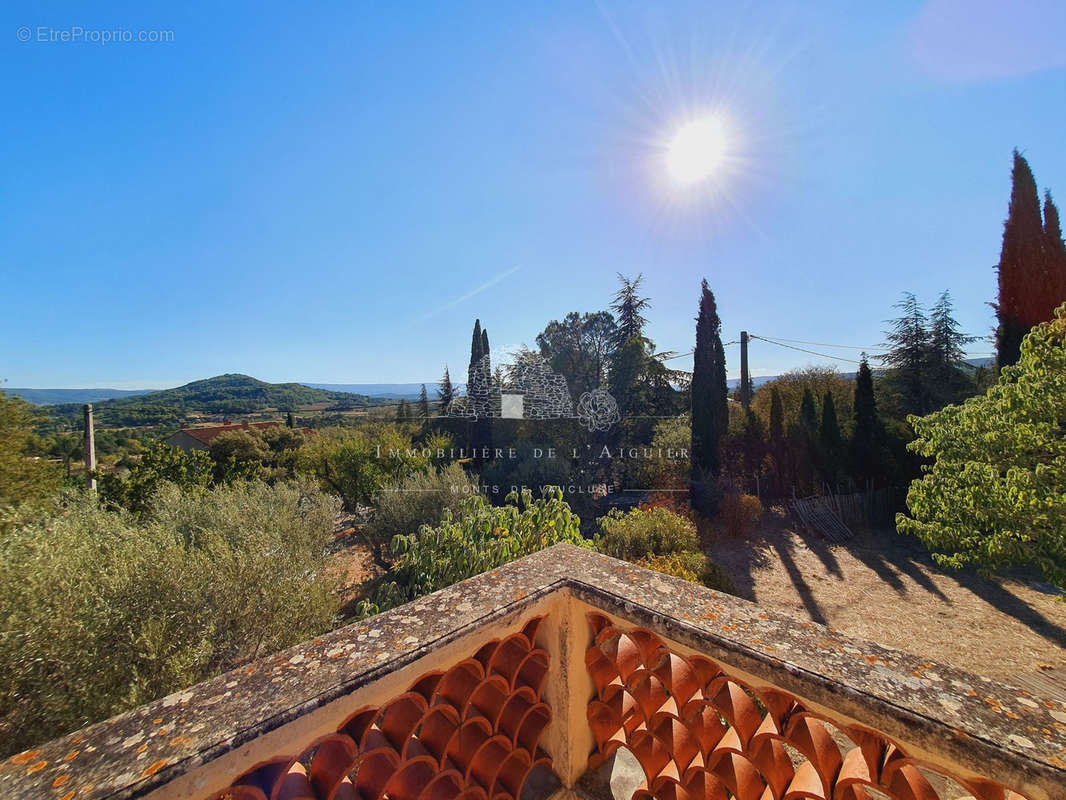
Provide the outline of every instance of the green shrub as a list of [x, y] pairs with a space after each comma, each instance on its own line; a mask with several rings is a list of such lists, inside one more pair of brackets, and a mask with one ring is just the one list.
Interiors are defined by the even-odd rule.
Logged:
[[599, 551], [616, 558], [632, 561], [647, 557], [668, 555], [688, 551], [700, 551], [697, 530], [691, 521], [662, 507], [645, 509], [635, 508], [624, 514], [617, 509], [613, 509], [599, 520], [600, 534], [596, 539], [596, 546]]
[[634, 562], [642, 567], [683, 579], [693, 583], [697, 583], [722, 592], [735, 593], [735, 586], [730, 576], [718, 565], [702, 553], [690, 551], [642, 558]]
[[184, 493], [165, 485], [149, 503], [143, 516], [104, 510], [87, 494], [67, 496], [57, 508], [21, 515], [0, 542], [0, 746], [6, 754], [112, 715], [332, 628], [338, 604], [325, 573], [325, 547], [331, 536], [337, 503], [309, 483], [280, 483], [274, 487], [253, 483]]
[[478, 494], [463, 501], [457, 514], [446, 508], [439, 526], [422, 526], [418, 533], [396, 537], [392, 547], [400, 557], [390, 577], [361, 607], [361, 614], [372, 614], [415, 599], [562, 541], [587, 547], [580, 533], [580, 520], [563, 500], [561, 491], [554, 487], [547, 489], [542, 498], [534, 500], [531, 491], [509, 494], [507, 505], [494, 507]]
[[315, 476], [325, 490], [339, 494], [348, 510], [354, 510], [356, 505], [370, 505], [384, 486], [406, 478], [415, 473], [428, 471], [436, 461], [435, 454], [438, 447], [446, 452], [450, 445], [445, 437], [433, 435], [425, 447], [417, 444], [400, 427], [393, 425], [380, 425], [357, 431], [340, 429], [325, 430], [305, 443], [298, 452], [297, 468], [303, 473]]
[[442, 470], [426, 473], [417, 473], [385, 487], [378, 496], [373, 517], [362, 532], [378, 564], [388, 569], [387, 551], [395, 536], [416, 534], [423, 525], [440, 523], [445, 508], [456, 512], [464, 500], [477, 492], [477, 484], [468, 477], [460, 465], [452, 464]]
[[211, 483], [214, 464], [210, 455], [203, 450], [184, 451], [161, 442], [155, 442], [148, 445], [138, 461], [132, 464], [125, 476], [118, 473], [102, 473], [99, 478], [99, 498], [111, 510], [123, 509], [136, 513], [142, 513], [146, 511], [153, 497], [162, 485], [169, 483], [186, 490], [201, 489]]
[[763, 507], [760, 500], [755, 496], [747, 494], [725, 494], [720, 498], [718, 520], [728, 535], [736, 537], [747, 537], [753, 534], [763, 512]]

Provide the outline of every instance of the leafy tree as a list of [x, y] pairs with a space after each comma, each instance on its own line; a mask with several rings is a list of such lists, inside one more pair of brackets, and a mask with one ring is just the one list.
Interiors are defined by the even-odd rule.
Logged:
[[325, 558], [338, 503], [308, 483], [252, 483], [205, 491], [162, 486], [141, 516], [105, 511], [90, 493], [70, 494], [51, 509], [17, 513], [11, 533], [0, 538], [0, 557], [5, 577], [0, 583], [0, 695], [1, 756], [82, 727], [327, 631], [334, 625], [337, 603]]
[[[701, 285], [701, 296], [697, 320], [692, 383], [692, 434], [691, 451], [692, 479], [698, 485], [717, 479], [720, 472], [719, 451], [722, 437], [726, 433], [729, 422], [725, 358], [720, 333], [721, 327], [714, 296], [704, 279]], [[692, 506], [704, 512], [711, 510], [712, 503], [706, 492], [698, 491]]]
[[454, 397], [454, 391], [447, 365], [437, 391], [439, 403], [439, 414], [442, 416], [447, 416], [451, 408]]
[[313, 476], [320, 481], [323, 487], [339, 495], [348, 511], [355, 511], [357, 506], [371, 504], [384, 486], [406, 478], [414, 473], [427, 471], [433, 464], [433, 453], [438, 445], [445, 449], [449, 446], [446, 438], [426, 443], [429, 454], [415, 446], [410, 437], [395, 425], [384, 425], [375, 428], [368, 426], [359, 430], [333, 429], [324, 431], [309, 440], [297, 453], [297, 467], [300, 472]]
[[219, 484], [237, 480], [251, 480], [263, 476], [263, 465], [272, 459], [271, 451], [257, 428], [248, 430], [227, 431], [220, 434], [212, 441], [209, 451], [212, 459], [215, 463], [214, 482]]
[[125, 476], [115, 473], [104, 473], [99, 476], [98, 494], [105, 507], [115, 510], [122, 509], [138, 514], [146, 513], [153, 497], [164, 484], [172, 484], [184, 491], [190, 491], [208, 486], [212, 480], [215, 463], [208, 451], [194, 450], [187, 452], [159, 441], [148, 445], [138, 461], [133, 464]]
[[[69, 433], [56, 436], [49, 449], [49, 453], [63, 460], [65, 478], [70, 479], [71, 475], [71, 465], [73, 460], [83, 456], [84, 450], [80, 435], [76, 433]], [[99, 454], [99, 446], [96, 450]]]
[[605, 381], [613, 337], [616, 329], [614, 317], [607, 310], [582, 314], [570, 311], [562, 321], [552, 320], [535, 339], [541, 355], [553, 370], [565, 376], [571, 393], [575, 400], [584, 393], [600, 387]]
[[856, 479], [871, 488], [884, 474], [881, 451], [883, 435], [883, 431], [877, 410], [872, 373], [864, 353], [856, 377], [854, 395], [853, 430], [850, 446], [853, 474]]
[[900, 317], [890, 321], [891, 329], [886, 335], [889, 351], [880, 357], [889, 370], [886, 380], [894, 394], [900, 415], [928, 413], [932, 405], [930, 386], [931, 378], [928, 369], [932, 344], [927, 315], [913, 293], [905, 292], [902, 299], [893, 306], [902, 312]]
[[361, 607], [364, 614], [376, 613], [438, 590], [559, 542], [567, 542], [584, 547], [588, 546], [580, 533], [580, 520], [562, 498], [562, 491], [550, 486], [541, 498], [534, 500], [531, 492], [512, 493], [504, 506], [492, 506], [480, 494], [463, 501], [458, 515], [446, 508], [439, 525], [422, 527], [416, 534], [395, 537], [393, 548], [399, 557], [391, 576]]
[[916, 535], [930, 548], [937, 563], [950, 567], [974, 565], [986, 572], [1022, 565], [1039, 567], [1046, 579], [1066, 589], [1066, 419], [1066, 303], [1057, 310], [1055, 321], [1039, 324], [1023, 339], [1017, 364], [1004, 369], [997, 383], [985, 394], [922, 418], [909, 418], [918, 436], [909, 448], [933, 462], [923, 467], [924, 475], [911, 484], [906, 501], [910, 516], [897, 515], [898, 530]]
[[20, 398], [0, 392], [0, 509], [6, 506], [17, 506], [23, 503], [45, 499], [59, 488], [62, 479], [55, 466], [31, 456], [30, 452], [35, 446], [33, 427], [37, 420], [31, 406]]
[[1015, 149], [1013, 153], [1012, 189], [1007, 219], [1004, 226], [1001, 254], [998, 266], [998, 297], [996, 305], [998, 320], [997, 341], [998, 361], [1001, 367], [1013, 364], [1018, 360], [1021, 340], [1030, 327], [1049, 318], [1055, 304], [1064, 298], [1049, 297], [1047, 283], [1045, 279], [1044, 234], [1036, 182], [1027, 160]]

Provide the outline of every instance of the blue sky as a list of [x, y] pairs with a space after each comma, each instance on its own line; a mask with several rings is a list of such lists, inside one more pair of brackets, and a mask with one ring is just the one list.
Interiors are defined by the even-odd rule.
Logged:
[[[615, 273], [643, 273], [652, 304], [649, 333], [661, 349], [690, 350], [700, 279], [706, 276], [717, 296], [727, 340], [744, 328], [760, 335], [860, 346], [876, 345], [904, 289], [930, 302], [950, 288], [963, 328], [982, 337], [990, 331], [1001, 226], [1007, 208], [1011, 148], [1027, 153], [1039, 183], [1066, 201], [1066, 4], [1039, 1], [1007, 13], [1008, 3], [666, 3], [568, 1], [531, 3], [108, 3], [7, 2], [0, 12], [0, 85], [5, 113], [0, 135], [0, 269], [5, 290], [0, 326], [0, 377], [15, 387], [165, 387], [224, 372], [244, 372], [269, 381], [368, 382], [436, 380], [445, 364], [463, 372], [474, 317], [488, 327], [494, 352], [532, 341], [548, 320], [605, 306], [616, 287]], [[729, 142], [722, 170], [694, 188], [670, 183], [664, 169], [665, 146], [682, 123], [712, 113], [728, 121]], [[757, 342], [750, 352], [754, 374], [770, 374], [822, 359]], [[47, 41], [79, 27], [84, 31], [172, 31], [170, 42]]]

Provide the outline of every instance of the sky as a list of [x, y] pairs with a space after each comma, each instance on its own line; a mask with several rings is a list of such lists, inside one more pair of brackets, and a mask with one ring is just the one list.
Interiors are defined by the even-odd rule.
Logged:
[[[1066, 200], [1066, 3], [947, 0], [889, 3], [552, 1], [529, 3], [260, 3], [6, 2], [0, 10], [0, 153], [4, 166], [0, 179], [0, 379], [13, 387], [161, 388], [231, 371], [270, 381], [427, 382], [466, 370], [472, 321], [481, 318], [497, 361], [567, 312], [605, 309], [622, 275], [644, 274], [650, 336], [661, 350], [691, 351], [701, 278], [715, 291], [727, 342], [744, 330], [760, 336], [878, 351], [894, 303], [908, 290], [928, 304], [949, 289], [963, 330], [981, 337], [971, 353], [990, 354], [996, 264], [1009, 194], [1012, 148], [1027, 155], [1040, 187]], [[666, 170], [670, 142], [686, 123], [709, 118], [723, 126], [722, 160], [704, 181], [681, 186]], [[773, 374], [815, 362], [854, 366], [755, 340], [749, 353], [753, 375]], [[861, 351], [795, 343], [799, 347], [852, 359]], [[739, 352], [727, 347], [730, 376], [738, 373]]]

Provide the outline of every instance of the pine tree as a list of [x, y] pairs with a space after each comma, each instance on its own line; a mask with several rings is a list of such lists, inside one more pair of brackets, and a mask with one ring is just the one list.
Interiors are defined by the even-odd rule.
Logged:
[[1049, 318], [1044, 312], [1047, 291], [1046, 266], [1044, 255], [1044, 232], [1035, 178], [1025, 158], [1016, 149], [1013, 153], [1012, 190], [1007, 219], [1004, 226], [1001, 254], [998, 266], [998, 297], [996, 306], [998, 319], [997, 342], [998, 362], [1001, 367], [1014, 364], [1018, 360], [1021, 340], [1032, 326]]
[[615, 296], [611, 306], [616, 316], [617, 326], [613, 334], [612, 342], [614, 349], [619, 349], [634, 338], [643, 339], [643, 330], [648, 320], [641, 313], [651, 307], [649, 299], [639, 295], [639, 289], [644, 277], [640, 273], [634, 280], [619, 274], [618, 278], [622, 284]]
[[851, 459], [853, 474], [857, 481], [872, 488], [878, 478], [885, 473], [880, 461], [880, 452], [882, 436], [882, 431], [877, 409], [872, 374], [864, 352], [857, 374], [854, 393], [853, 428], [851, 443]]
[[930, 314], [930, 326], [928, 360], [926, 375], [926, 385], [931, 399], [930, 410], [937, 410], [947, 405], [958, 401], [972, 391], [972, 381], [961, 370], [965, 356], [964, 347], [976, 339], [959, 331], [958, 323], [953, 317], [953, 309], [949, 292], [945, 290], [939, 297]]
[[418, 412], [423, 421], [429, 420], [430, 411], [426, 385], [422, 383], [418, 403]]
[[451, 405], [454, 399], [454, 389], [451, 382], [448, 367], [446, 366], [437, 391], [439, 407], [438, 412], [440, 416], [447, 416], [450, 411]]
[[[696, 340], [692, 381], [692, 432], [690, 458], [693, 481], [698, 485], [717, 478], [720, 472], [719, 452], [721, 440], [728, 427], [728, 396], [724, 350], [720, 335], [721, 325], [714, 296], [708, 286], [707, 281], [703, 279], [696, 329]], [[711, 512], [713, 504], [708, 493], [700, 491], [693, 498], [694, 504], [700, 511]]]
[[1047, 299], [1052, 308], [1052, 313], [1056, 307], [1066, 301], [1066, 244], [1063, 239], [1058, 210], [1052, 199], [1050, 192], [1046, 192], [1044, 206], [1044, 236], [1043, 246], [1048, 275]]
[[929, 411], [932, 403], [930, 396], [931, 377], [927, 369], [930, 357], [931, 339], [927, 317], [924, 310], [913, 293], [905, 292], [902, 299], [893, 306], [903, 311], [901, 316], [891, 321], [892, 328], [885, 336], [890, 350], [880, 358], [890, 368], [889, 383], [897, 395], [901, 414], [923, 415]]

